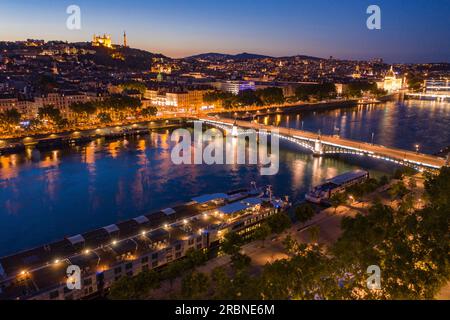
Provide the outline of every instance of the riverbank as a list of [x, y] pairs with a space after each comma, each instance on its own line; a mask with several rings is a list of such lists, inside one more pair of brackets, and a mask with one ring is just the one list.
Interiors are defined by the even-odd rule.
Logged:
[[[302, 103], [288, 104], [281, 106], [277, 105], [275, 106], [253, 107], [248, 107], [237, 109], [232, 109], [222, 112], [210, 113], [210, 115], [214, 116], [216, 115], [246, 120], [251, 119], [256, 116], [266, 116], [278, 114], [286, 114], [297, 113], [303, 111], [313, 112], [314, 111], [329, 111], [339, 109], [346, 109], [360, 106], [381, 104], [382, 100], [369, 100], [371, 101], [351, 99], [353, 100], [336, 100], [324, 102], [312, 103]], [[390, 96], [386, 97], [384, 101], [388, 101], [394, 97]]]
[[8, 139], [4, 140], [0, 140], [0, 155], [11, 154], [22, 152], [28, 147], [34, 146], [41, 149], [58, 147], [67, 147], [90, 142], [96, 139], [103, 138], [107, 140], [114, 139], [142, 134], [147, 134], [154, 130], [168, 129], [182, 126], [186, 123], [186, 118], [176, 118], [172, 119], [162, 119], [118, 126], [110, 126], [78, 131], [66, 131], [58, 133], [44, 134], [39, 134]]

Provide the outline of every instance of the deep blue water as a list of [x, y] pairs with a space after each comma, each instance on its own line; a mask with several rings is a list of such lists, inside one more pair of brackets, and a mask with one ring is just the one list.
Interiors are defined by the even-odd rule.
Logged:
[[[35, 150], [22, 154], [6, 156], [0, 156], [0, 256], [75, 234], [168, 207], [205, 193], [222, 192], [247, 186], [254, 180], [260, 185], [272, 184], [276, 195], [289, 195], [294, 201], [300, 199], [311, 186], [319, 183], [324, 179], [352, 169], [362, 167], [370, 170], [376, 175], [392, 172], [395, 168], [385, 163], [363, 158], [315, 158], [293, 145], [281, 144], [279, 173], [274, 176], [260, 176], [258, 166], [232, 165], [172, 165], [170, 155], [173, 144], [168, 131], [131, 139], [109, 142], [97, 141], [83, 147], [43, 152]], [[265, 121], [279, 121], [280, 125], [301, 126], [301, 120], [305, 129], [332, 134], [334, 126], [340, 126], [342, 136], [370, 141], [371, 132], [375, 131], [375, 142], [411, 149], [415, 143], [420, 143], [424, 151], [434, 152], [444, 145], [450, 145], [450, 108], [424, 103], [399, 105], [389, 103], [381, 106], [316, 113], [308, 113], [270, 118]]]
[[389, 102], [379, 105], [367, 106], [345, 109], [337, 109], [332, 111], [304, 112], [294, 114], [265, 117], [260, 117], [258, 121], [282, 126], [301, 129], [326, 134], [339, 134], [343, 137], [367, 142], [371, 142], [373, 132], [373, 142], [378, 144], [411, 150], [415, 150], [415, 146], [419, 144], [420, 152], [434, 154], [444, 147], [450, 145], [450, 103], [413, 100], [407, 100], [403, 102]]

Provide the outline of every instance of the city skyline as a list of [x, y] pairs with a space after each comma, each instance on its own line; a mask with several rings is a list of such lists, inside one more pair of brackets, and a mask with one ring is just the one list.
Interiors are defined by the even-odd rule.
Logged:
[[[366, 26], [368, 1], [350, 1], [338, 4], [328, 1], [302, 3], [290, 1], [266, 2], [256, 7], [252, 1], [245, 1], [238, 5], [235, 1], [212, 5], [202, 1], [185, 3], [181, 1], [168, 5], [159, 1], [146, 2], [136, 1], [124, 11], [122, 2], [115, 1], [90, 3], [84, 0], [75, 3], [44, 0], [38, 4], [27, 1], [16, 3], [5, 1], [0, 5], [2, 22], [9, 27], [0, 29], [0, 39], [7, 41], [23, 40], [30, 38], [75, 42], [90, 41], [93, 34], [111, 33], [113, 43], [121, 43], [123, 31], [127, 30], [129, 46], [177, 58], [211, 52], [233, 54], [248, 52], [276, 57], [300, 55], [309, 55], [324, 58], [331, 56], [341, 59], [362, 60], [381, 58], [390, 63], [449, 62], [450, 46], [448, 42], [449, 32], [444, 19], [450, 8], [449, 4], [442, 1], [431, 2], [419, 1], [413, 3], [380, 1], [376, 4], [381, 8], [381, 30], [369, 30]], [[68, 16], [66, 9], [71, 3], [81, 7], [81, 30], [68, 30], [65, 23]]]

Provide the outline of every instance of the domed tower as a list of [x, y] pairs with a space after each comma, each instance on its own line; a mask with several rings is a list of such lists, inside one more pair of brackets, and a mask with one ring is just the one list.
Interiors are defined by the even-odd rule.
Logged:
[[396, 77], [395, 73], [393, 69], [393, 67], [392, 65], [390, 69], [387, 73], [385, 77], [387, 79], [396, 79]]

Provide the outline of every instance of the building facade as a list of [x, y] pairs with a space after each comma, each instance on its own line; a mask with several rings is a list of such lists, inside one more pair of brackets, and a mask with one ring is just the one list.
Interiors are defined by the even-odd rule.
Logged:
[[378, 88], [387, 91], [388, 93], [392, 93], [401, 90], [403, 87], [403, 79], [401, 78], [397, 78], [392, 66], [388, 72], [385, 77], [383, 81], [377, 83]]
[[101, 46], [109, 48], [112, 48], [112, 44], [111, 37], [110, 35], [104, 34], [103, 36], [94, 34], [93, 36], [92, 45], [95, 46], [99, 47]]
[[149, 100], [151, 105], [158, 107], [160, 111], [172, 112], [193, 113], [198, 111], [204, 104], [203, 97], [207, 90], [193, 90], [178, 92], [164, 92], [157, 90], [146, 90], [144, 97], [145, 99]]
[[217, 89], [225, 92], [229, 92], [235, 95], [236, 95], [243, 91], [248, 90], [256, 90], [255, 82], [249, 81], [227, 81], [223, 82], [215, 82], [210, 85], [214, 86]]

